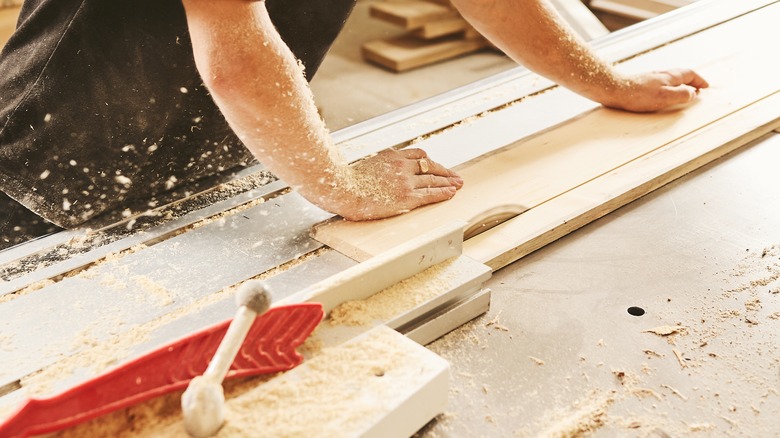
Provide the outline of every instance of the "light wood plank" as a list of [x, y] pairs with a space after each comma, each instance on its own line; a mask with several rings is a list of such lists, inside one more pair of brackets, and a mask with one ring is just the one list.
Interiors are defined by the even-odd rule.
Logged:
[[434, 41], [421, 40], [410, 35], [406, 35], [397, 38], [368, 42], [362, 46], [362, 54], [365, 59], [398, 72], [404, 71], [476, 51], [487, 46], [487, 41], [481, 38], [470, 39], [459, 36], [444, 37]]
[[426, 39], [432, 39], [463, 32], [471, 28], [467, 21], [464, 18], [456, 17], [428, 23], [419, 28], [412, 31], [412, 35], [419, 38]]
[[457, 11], [453, 8], [425, 1], [407, 1], [405, 2], [380, 2], [372, 4], [370, 10], [370, 16], [394, 24], [398, 25], [406, 29], [414, 29], [435, 21], [459, 16]]
[[[645, 115], [640, 115], [604, 109], [594, 111], [558, 128], [514, 145], [505, 151], [467, 165], [458, 171], [467, 183], [452, 201], [416, 210], [406, 215], [380, 221], [360, 223], [334, 222], [318, 228], [314, 237], [351, 257], [361, 253], [377, 254], [388, 246], [424, 232], [443, 218], [467, 220], [479, 212], [507, 204], [519, 204], [535, 207], [670, 143], [768, 96], [780, 88], [775, 78], [780, 74], [780, 64], [764, 54], [773, 51], [774, 41], [780, 39], [777, 27], [772, 24], [780, 18], [780, 7], [775, 5], [708, 30], [634, 59], [622, 67], [629, 71], [653, 68], [661, 61], [682, 62], [694, 67], [710, 80], [714, 87], [702, 92], [699, 102], [684, 111]], [[450, 133], [455, 139], [458, 135], [458, 128], [453, 128]], [[346, 247], [337, 241], [352, 243]], [[483, 127], [486, 136], [491, 130]], [[745, 45], [746, 40], [754, 43]]]
[[623, 206], [704, 165], [723, 156], [760, 137], [780, 124], [780, 94], [775, 94], [649, 154], [622, 166], [611, 172], [548, 201], [522, 215], [464, 243], [464, 254], [481, 261], [495, 270], [507, 265], [575, 230]]

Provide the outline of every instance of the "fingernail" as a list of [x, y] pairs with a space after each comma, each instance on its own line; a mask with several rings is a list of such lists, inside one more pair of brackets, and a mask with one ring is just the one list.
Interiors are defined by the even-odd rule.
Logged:
[[462, 178], [458, 176], [459, 177], [450, 177], [450, 181], [455, 185], [459, 187], [463, 186], [464, 182]]

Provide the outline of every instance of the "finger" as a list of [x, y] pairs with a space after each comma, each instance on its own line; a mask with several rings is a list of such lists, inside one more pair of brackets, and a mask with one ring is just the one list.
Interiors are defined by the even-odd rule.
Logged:
[[414, 188], [424, 188], [447, 187], [453, 187], [458, 188], [463, 185], [461, 180], [459, 186], [452, 178], [433, 175], [428, 175], [420, 175], [415, 177], [414, 184]]
[[667, 86], [663, 88], [666, 90], [667, 106], [679, 104], [685, 104], [694, 100], [697, 95], [697, 89], [687, 85], [681, 85], [677, 86]]
[[706, 88], [710, 85], [708, 82], [698, 74], [692, 70], [688, 69], [676, 69], [666, 72], [671, 76], [672, 80], [671, 85], [675, 86], [680, 85], [688, 85], [697, 89]]
[[417, 148], [411, 148], [407, 149], [403, 149], [399, 151], [403, 157], [414, 160], [418, 159], [427, 158], [427, 154], [424, 150]]
[[427, 173], [440, 176], [456, 176], [456, 173], [436, 162], [429, 159], [428, 158], [429, 170]]
[[453, 187], [434, 187], [430, 188], [420, 188], [415, 190], [415, 193], [420, 201], [418, 205], [419, 206], [440, 202], [450, 199], [456, 194], [457, 190]]

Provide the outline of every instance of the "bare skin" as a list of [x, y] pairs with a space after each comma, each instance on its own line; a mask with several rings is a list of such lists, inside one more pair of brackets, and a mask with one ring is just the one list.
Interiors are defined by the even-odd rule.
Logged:
[[451, 0], [459, 11], [475, 28], [514, 60], [532, 70], [590, 99], [609, 107], [636, 112], [651, 112], [691, 102], [696, 96], [699, 89], [708, 87], [708, 82], [690, 69], [679, 69], [629, 76], [621, 74], [594, 54], [586, 43], [567, 27], [547, 0]]
[[[370, 220], [397, 215], [421, 206], [450, 199], [463, 184], [462, 179], [452, 171], [428, 159], [421, 149], [388, 150], [351, 165], [345, 163], [334, 148], [330, 135], [318, 114], [313, 97], [299, 65], [272, 25], [263, 2], [195, 0], [183, 0], [197, 65], [205, 84], [233, 130], [260, 162], [314, 204], [350, 220]], [[454, 0], [454, 4], [474, 25], [515, 60], [570, 89], [605, 105], [632, 111], [654, 111], [693, 100], [698, 88], [705, 88], [708, 83], [690, 70], [662, 72], [624, 78], [593, 55], [584, 43], [575, 37], [542, 0]]]

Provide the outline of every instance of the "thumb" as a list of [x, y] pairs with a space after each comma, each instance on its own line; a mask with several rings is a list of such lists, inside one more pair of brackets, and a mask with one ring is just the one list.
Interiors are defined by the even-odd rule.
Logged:
[[665, 86], [666, 95], [669, 105], [684, 104], [691, 102], [697, 97], [697, 89], [688, 85], [679, 85], [677, 86]]

